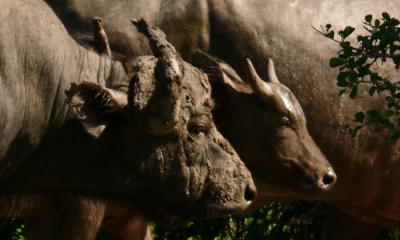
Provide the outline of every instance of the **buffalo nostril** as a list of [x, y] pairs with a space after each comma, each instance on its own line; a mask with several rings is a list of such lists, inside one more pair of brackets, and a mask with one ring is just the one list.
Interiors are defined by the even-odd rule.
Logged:
[[246, 201], [250, 202], [255, 200], [257, 193], [257, 192], [254, 186], [248, 185], [247, 185], [245, 190], [244, 197]]
[[333, 185], [335, 183], [336, 179], [336, 175], [332, 172], [327, 172], [329, 173], [325, 174], [322, 180], [323, 184], [326, 185]]

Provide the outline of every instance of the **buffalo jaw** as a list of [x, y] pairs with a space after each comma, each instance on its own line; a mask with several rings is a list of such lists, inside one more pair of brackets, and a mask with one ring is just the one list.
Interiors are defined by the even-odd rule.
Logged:
[[[209, 163], [209, 182], [205, 190], [203, 198], [212, 201], [211, 208], [209, 207], [206, 217], [212, 216], [214, 214], [218, 213], [218, 209], [222, 207], [223, 211], [219, 210], [221, 216], [225, 215], [228, 212], [235, 214], [239, 214], [247, 209], [253, 202], [256, 197], [257, 192], [254, 183], [245, 180], [251, 178], [246, 169], [233, 148], [227, 140], [223, 138], [219, 132], [215, 132], [215, 136], [214, 143], [209, 144], [210, 150]], [[222, 159], [230, 159], [235, 165], [228, 164]], [[218, 151], [218, 147], [221, 147], [223, 151]], [[243, 207], [238, 209], [238, 205]], [[221, 157], [217, 158], [220, 153]], [[239, 166], [236, 168], [233, 166]]]

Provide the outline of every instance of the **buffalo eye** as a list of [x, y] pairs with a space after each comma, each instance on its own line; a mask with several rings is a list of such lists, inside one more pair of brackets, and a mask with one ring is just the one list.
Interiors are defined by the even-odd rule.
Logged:
[[283, 127], [289, 127], [290, 125], [290, 121], [289, 117], [285, 116], [281, 118], [280, 122], [280, 126]]
[[210, 130], [211, 126], [211, 125], [208, 120], [202, 119], [197, 119], [192, 121], [191, 121], [188, 126], [188, 130], [190, 134], [197, 136], [204, 136], [208, 134]]

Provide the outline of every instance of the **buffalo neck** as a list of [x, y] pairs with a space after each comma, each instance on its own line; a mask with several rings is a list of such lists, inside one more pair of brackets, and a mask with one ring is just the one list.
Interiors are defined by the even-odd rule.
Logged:
[[36, 192], [45, 188], [89, 189], [97, 182], [99, 186], [113, 176], [110, 172], [119, 165], [110, 160], [104, 164], [97, 158], [106, 146], [101, 145], [87, 135], [79, 122], [74, 119], [66, 101], [65, 90], [69, 89], [71, 82], [78, 83], [85, 81], [94, 82], [107, 87], [123, 90], [128, 86], [127, 77], [121, 64], [87, 50], [77, 44], [68, 34], [64, 27], [51, 10], [43, 1], [35, 0], [17, 0], [13, 1], [3, 1], [0, 15], [0, 19], [7, 19], [0, 29], [0, 60], [1, 64], [0, 83], [0, 194]]
[[[98, 55], [79, 46], [75, 46], [64, 52], [62, 64], [54, 61], [50, 71], [44, 71], [37, 80], [36, 89], [29, 85], [24, 87], [32, 89], [32, 102], [40, 102], [42, 105], [35, 107], [39, 111], [33, 114], [25, 113], [30, 118], [25, 120], [18, 135], [13, 140], [16, 149], [5, 156], [4, 163], [12, 161], [14, 165], [10, 165], [3, 169], [2, 193], [13, 192], [17, 189], [22, 193], [45, 191], [49, 188], [71, 190], [82, 190], [89, 189], [95, 193], [105, 190], [105, 184], [113, 185], [113, 182], [118, 180], [112, 173], [119, 165], [112, 161], [103, 162], [99, 157], [101, 151], [107, 147], [104, 143], [99, 144], [96, 139], [91, 138], [73, 116], [66, 101], [65, 90], [69, 88], [71, 83], [79, 83], [85, 81], [93, 82], [102, 86], [127, 92], [129, 82], [121, 63]], [[31, 109], [27, 105], [24, 111]], [[22, 153], [13, 155], [14, 151]], [[109, 187], [106, 192], [114, 190]], [[8, 186], [14, 186], [11, 190]]]

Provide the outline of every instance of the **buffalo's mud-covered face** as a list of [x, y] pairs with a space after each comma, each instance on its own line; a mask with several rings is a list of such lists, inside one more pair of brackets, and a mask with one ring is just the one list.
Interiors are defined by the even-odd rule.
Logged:
[[[212, 114], [213, 102], [211, 98], [211, 88], [206, 75], [185, 62], [181, 61], [179, 64], [183, 73], [181, 92], [177, 101], [179, 116], [174, 126], [165, 134], [159, 134], [150, 129], [152, 124], [161, 124], [151, 117], [145, 120], [145, 126], [151, 134], [144, 135], [143, 140], [147, 142], [151, 151], [146, 160], [141, 163], [140, 174], [148, 184], [147, 189], [155, 202], [160, 206], [172, 208], [179, 215], [192, 215], [204, 217], [210, 217], [224, 215], [230, 212], [246, 208], [255, 197], [255, 189], [249, 173], [229, 143], [223, 138], [214, 125]], [[138, 71], [134, 83], [135, 95], [142, 97], [139, 92], [154, 91], [157, 87], [157, 76], [148, 78], [148, 69], [157, 69], [158, 62], [157, 58], [144, 58], [138, 61]], [[153, 99], [146, 100], [135, 98], [133, 103], [138, 107], [143, 100], [162, 107], [163, 103]], [[143, 106], [145, 111], [152, 107], [157, 108], [150, 104]], [[163, 95], [155, 97], [163, 100]], [[156, 129], [160, 126], [152, 127]]]
[[[258, 190], [260, 195], [278, 196], [280, 197], [296, 195], [300, 193], [304, 196], [307, 193], [311, 195], [328, 190], [333, 186], [336, 180], [336, 176], [330, 164], [308, 133], [305, 116], [299, 103], [293, 94], [287, 87], [280, 83], [275, 73], [272, 61], [269, 62], [269, 82], [261, 80], [251, 62], [248, 59], [249, 79], [246, 83], [239, 76], [230, 66], [204, 53], [199, 53], [194, 60], [195, 64], [205, 69], [209, 74], [214, 87], [213, 94], [217, 100], [217, 106], [215, 112], [216, 123], [224, 134], [229, 140], [252, 171], [253, 175], [263, 188]], [[224, 123], [230, 123], [226, 127]]]
[[[103, 131], [108, 129], [113, 139], [117, 138], [121, 151], [133, 163], [126, 166], [132, 168], [132, 177], [135, 187], [134, 197], [139, 203], [166, 213], [179, 216], [216, 217], [223, 216], [243, 210], [250, 205], [256, 194], [255, 187], [249, 172], [231, 146], [216, 129], [211, 112], [213, 108], [213, 102], [211, 98], [211, 87], [206, 74], [183, 61], [173, 47], [168, 43], [160, 30], [149, 26], [143, 21], [133, 21], [137, 28], [149, 38], [155, 57], [140, 57], [131, 66], [133, 74], [128, 94], [86, 83], [73, 86], [68, 92], [70, 103], [90, 134], [99, 138], [104, 137]], [[114, 126], [109, 126], [85, 113], [90, 109], [96, 109], [100, 107], [81, 107], [88, 103], [92, 105], [91, 101], [103, 103], [102, 108], [110, 112], [120, 111], [125, 120]], [[86, 87], [92, 89], [97, 89], [99, 93], [85, 94], [80, 91]], [[89, 119], [93, 124], [87, 124]]]

